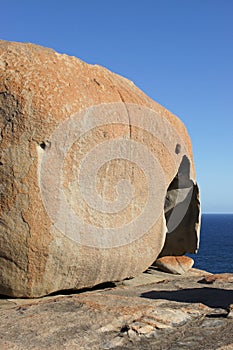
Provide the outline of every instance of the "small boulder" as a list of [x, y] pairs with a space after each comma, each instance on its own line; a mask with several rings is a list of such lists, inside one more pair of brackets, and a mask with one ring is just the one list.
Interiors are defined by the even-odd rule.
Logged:
[[185, 256], [165, 256], [156, 260], [155, 265], [156, 266], [161, 270], [169, 273], [176, 274], [180, 274], [180, 275], [185, 273], [193, 267], [194, 261], [192, 258]]

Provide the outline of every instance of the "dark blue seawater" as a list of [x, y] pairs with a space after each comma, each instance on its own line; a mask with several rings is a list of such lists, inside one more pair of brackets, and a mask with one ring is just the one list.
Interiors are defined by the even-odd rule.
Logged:
[[208, 271], [212, 273], [218, 273], [229, 272], [233, 273], [233, 214], [202, 214], [202, 221], [201, 232], [200, 247], [198, 253], [195, 255], [188, 255], [193, 258], [195, 262], [194, 267], [200, 269]]

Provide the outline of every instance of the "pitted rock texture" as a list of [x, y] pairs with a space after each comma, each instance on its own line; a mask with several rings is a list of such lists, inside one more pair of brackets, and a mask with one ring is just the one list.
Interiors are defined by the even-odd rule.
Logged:
[[0, 220], [0, 293], [20, 297], [37, 297], [59, 290], [89, 287], [108, 281], [115, 281], [134, 276], [145, 270], [160, 254], [173, 255], [197, 251], [199, 238], [199, 202], [190, 140], [184, 125], [178, 118], [148, 97], [128, 80], [97, 65], [90, 65], [74, 57], [58, 54], [52, 50], [34, 45], [0, 41], [0, 141], [1, 145], [0, 164], [1, 199]]

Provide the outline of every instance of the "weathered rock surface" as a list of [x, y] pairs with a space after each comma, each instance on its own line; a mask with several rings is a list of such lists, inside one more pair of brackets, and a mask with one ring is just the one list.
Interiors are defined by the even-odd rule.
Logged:
[[228, 318], [232, 318], [233, 320], [233, 305], [232, 303], [229, 307], [229, 309]]
[[4, 350], [39, 350], [46, 349], [57, 350], [112, 349], [121, 350], [125, 349], [134, 350], [138, 349], [151, 350], [157, 349], [170, 350], [192, 349], [199, 350], [231, 349], [233, 342], [233, 319], [229, 317], [233, 296], [232, 284], [223, 280], [217, 288], [213, 285], [205, 286], [198, 282], [209, 273], [192, 268], [188, 273], [181, 276], [162, 272], [152, 267], [147, 272], [140, 275], [136, 278], [119, 283], [115, 286], [106, 286], [101, 289], [91, 290], [85, 292], [50, 296], [36, 299], [0, 299], [0, 348]]
[[0, 181], [1, 185], [0, 232], [0, 292], [5, 295], [27, 297], [38, 297], [58, 290], [87, 288], [103, 282], [120, 280], [142, 273], [160, 254], [173, 255], [197, 251], [199, 236], [199, 202], [190, 140], [182, 122], [168, 111], [150, 99], [130, 81], [96, 65], [89, 65], [74, 57], [59, 54], [49, 49], [30, 44], [13, 43], [0, 41]]
[[233, 274], [231, 273], [223, 273], [219, 274], [215, 274], [207, 276], [205, 276], [201, 282], [204, 283], [211, 284], [215, 282], [217, 283], [220, 282], [226, 282], [233, 283]]
[[176, 256], [178, 257], [170, 256], [166, 256], [164, 257], [158, 258], [155, 263], [155, 267], [156, 265], [160, 270], [171, 273], [176, 274], [183, 274], [191, 269], [194, 263], [193, 259], [187, 256]]

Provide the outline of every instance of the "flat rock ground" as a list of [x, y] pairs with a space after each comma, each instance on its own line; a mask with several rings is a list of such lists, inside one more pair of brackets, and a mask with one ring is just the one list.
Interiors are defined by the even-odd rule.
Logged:
[[174, 350], [187, 349], [215, 349], [228, 350], [233, 349], [233, 312], [230, 306], [233, 302], [233, 283], [229, 281], [216, 281], [212, 283], [203, 283], [203, 278], [207, 273], [193, 268], [183, 276], [178, 276], [161, 272], [151, 267], [148, 271], [133, 279], [114, 284], [105, 284], [94, 289], [78, 292], [71, 291], [36, 299], [12, 299], [2, 296], [0, 300], [0, 349], [24, 350], [29, 349], [57, 349], [81, 349], [112, 349], [119, 350], [128, 349], [163, 350], [170, 349]]

